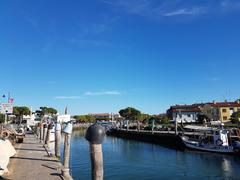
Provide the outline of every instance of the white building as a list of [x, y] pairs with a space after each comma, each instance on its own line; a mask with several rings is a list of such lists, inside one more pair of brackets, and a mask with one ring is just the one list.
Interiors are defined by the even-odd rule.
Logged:
[[179, 123], [192, 123], [196, 122], [198, 117], [197, 117], [200, 112], [201, 112], [202, 104], [194, 104], [192, 105], [179, 105], [171, 106], [167, 113], [171, 116], [174, 122], [177, 121]]
[[179, 123], [189, 123], [196, 122], [197, 120], [197, 115], [200, 113], [197, 111], [182, 111], [184, 112], [180, 111], [182, 112], [173, 112], [173, 119], [174, 123], [176, 121]]
[[27, 126], [33, 126], [37, 124], [39, 121], [40, 123], [41, 118], [35, 113], [30, 114], [32, 115], [23, 115], [23, 118], [22, 123], [26, 123]]
[[70, 121], [71, 119], [71, 118], [70, 114], [66, 114], [62, 115], [58, 115], [57, 118], [57, 122], [62, 123], [60, 124], [65, 123], [66, 123]]

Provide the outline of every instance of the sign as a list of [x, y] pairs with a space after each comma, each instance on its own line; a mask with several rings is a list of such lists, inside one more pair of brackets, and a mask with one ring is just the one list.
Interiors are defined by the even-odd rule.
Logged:
[[13, 104], [11, 103], [1, 103], [1, 108], [0, 109], [2, 114], [12, 114], [13, 112]]

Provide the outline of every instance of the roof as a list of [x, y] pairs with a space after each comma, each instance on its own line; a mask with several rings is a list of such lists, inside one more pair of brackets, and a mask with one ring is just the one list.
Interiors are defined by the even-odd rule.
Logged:
[[92, 114], [95, 116], [110, 116], [110, 114], [108, 113], [100, 113], [96, 114]]
[[200, 108], [192, 108], [190, 109], [180, 109], [182, 110], [177, 109], [173, 109], [172, 112], [178, 112], [176, 113], [185, 112], [201, 112]]
[[204, 103], [197, 103], [199, 104], [185, 105], [187, 104], [183, 105], [179, 105], [171, 106], [172, 109], [182, 109], [180, 108], [184, 109], [189, 108], [193, 108], [200, 107], [204, 105]]
[[214, 107], [240, 107], [240, 103], [236, 102], [218, 102], [214, 103], [206, 103], [209, 104]]

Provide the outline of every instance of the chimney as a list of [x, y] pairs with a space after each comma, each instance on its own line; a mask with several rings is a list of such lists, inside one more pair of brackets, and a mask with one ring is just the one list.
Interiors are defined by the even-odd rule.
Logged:
[[215, 100], [213, 100], [213, 104], [216, 104]]
[[227, 103], [227, 100], [223, 101], [226, 103]]
[[239, 99], [236, 101], [238, 105], [239, 103], [240, 105], [240, 99]]

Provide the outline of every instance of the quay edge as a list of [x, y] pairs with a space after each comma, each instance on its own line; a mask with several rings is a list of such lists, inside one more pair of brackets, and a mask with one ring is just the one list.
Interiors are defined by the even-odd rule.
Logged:
[[181, 139], [179, 135], [164, 133], [158, 133], [144, 132], [130, 131], [113, 129], [106, 134], [108, 135], [118, 137], [120, 138], [133, 140], [145, 142], [162, 145], [163, 146], [171, 148], [178, 150], [184, 150], [185, 148], [185, 146]]

